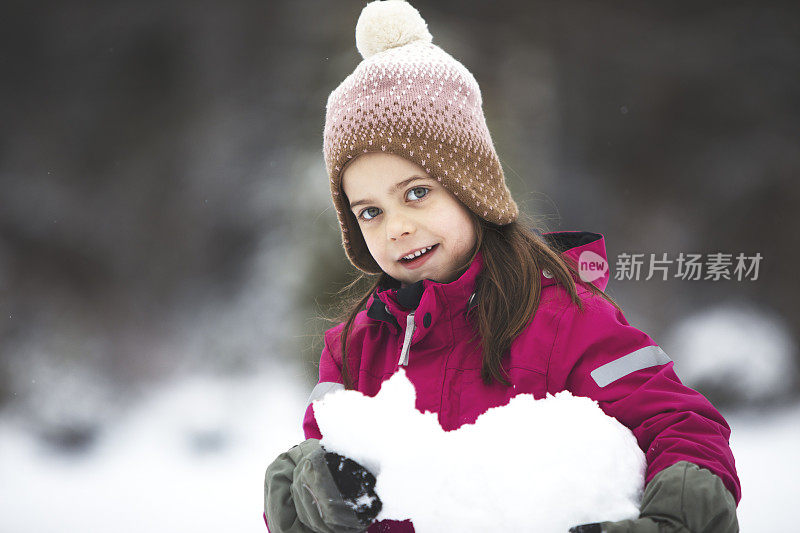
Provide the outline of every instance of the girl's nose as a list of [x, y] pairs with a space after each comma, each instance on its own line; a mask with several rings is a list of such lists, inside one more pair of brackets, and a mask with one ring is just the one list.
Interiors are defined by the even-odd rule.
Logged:
[[414, 233], [415, 229], [415, 225], [411, 219], [398, 213], [389, 216], [386, 227], [387, 231], [387, 237], [391, 240], [395, 240]]

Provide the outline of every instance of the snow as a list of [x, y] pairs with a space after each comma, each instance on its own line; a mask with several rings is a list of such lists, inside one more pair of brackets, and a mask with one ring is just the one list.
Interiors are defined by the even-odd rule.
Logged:
[[742, 498], [737, 511], [741, 531], [757, 533], [797, 530], [797, 519], [794, 515], [792, 503], [800, 496], [798, 485], [800, 478], [800, 461], [797, 456], [800, 445], [800, 403], [769, 410], [753, 410], [725, 416], [732, 429], [730, 441], [742, 487]]
[[701, 389], [722, 389], [737, 401], [747, 403], [757, 401], [771, 400], [786, 394], [790, 389], [795, 370], [795, 355], [797, 348], [794, 343], [789, 328], [781, 317], [765, 309], [739, 303], [714, 306], [691, 315], [675, 325], [667, 335], [676, 369], [681, 379], [690, 386]]
[[[146, 402], [106, 426], [97, 444], [83, 455], [54, 452], [28, 431], [27, 426], [7, 412], [0, 413], [0, 531], [11, 533], [47, 533], [54, 531], [137, 533], [145, 531], [170, 533], [267, 532], [262, 518], [264, 470], [278, 454], [302, 440], [301, 421], [309, 389], [296, 372], [274, 369], [267, 373], [236, 379], [196, 377], [164, 384], [151, 392]], [[732, 429], [731, 442], [744, 493], [738, 512], [742, 532], [759, 533], [794, 530], [796, 519], [790, 502], [798, 496], [800, 429], [800, 402], [760, 411], [723, 412]], [[214, 446], [197, 446], [198, 435], [217, 435]], [[503, 464], [509, 463], [510, 448], [503, 446]], [[220, 421], [220, 407], [230, 417]]]
[[300, 423], [304, 410], [306, 394], [295, 375], [277, 371], [264, 375], [229, 380], [197, 376], [166, 385], [107, 430], [89, 455], [57, 454], [19, 428], [24, 425], [8, 416], [0, 419], [0, 532], [41, 533], [52, 531], [70, 531], [132, 533], [136, 531], [173, 532], [266, 531], [262, 516], [264, 471], [277, 455], [303, 439]]
[[505, 406], [490, 409], [471, 424], [449, 432], [442, 431], [435, 413], [420, 413], [415, 407], [416, 392], [402, 369], [386, 382], [373, 399], [356, 391], [335, 391], [313, 404], [324, 447], [358, 461], [377, 475], [376, 491], [384, 503], [379, 519], [411, 520], [419, 533], [446, 531], [529, 531], [561, 533], [578, 524], [637, 517], [646, 461], [631, 431], [614, 419], [605, 415], [594, 401], [562, 392], [539, 401], [529, 394], [518, 395]]

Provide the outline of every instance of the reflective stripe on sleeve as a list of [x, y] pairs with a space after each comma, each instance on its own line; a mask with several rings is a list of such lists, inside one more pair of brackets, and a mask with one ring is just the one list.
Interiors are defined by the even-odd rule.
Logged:
[[639, 349], [604, 365], [592, 371], [591, 376], [599, 387], [604, 387], [611, 383], [636, 371], [651, 367], [665, 364], [671, 361], [670, 357], [658, 346], [654, 345]]
[[329, 393], [338, 390], [343, 390], [344, 388], [343, 384], [335, 382], [320, 382], [313, 389], [307, 402], [307, 407], [312, 404], [312, 402], [316, 401], [322, 398]]

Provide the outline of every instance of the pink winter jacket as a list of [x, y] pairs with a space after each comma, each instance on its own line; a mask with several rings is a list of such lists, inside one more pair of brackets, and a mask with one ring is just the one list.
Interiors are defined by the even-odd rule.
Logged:
[[[410, 286], [378, 289], [366, 309], [357, 315], [348, 345], [350, 375], [357, 379], [356, 389], [372, 397], [402, 363], [417, 392], [416, 408], [436, 413], [444, 430], [453, 430], [472, 422], [489, 408], [506, 404], [516, 394], [529, 393], [540, 399], [563, 390], [598, 401], [602, 410], [632, 430], [647, 458], [646, 483], [661, 470], [682, 460], [689, 461], [718, 475], [739, 503], [740, 486], [728, 440], [731, 428], [705, 397], [682, 384], [673, 368], [673, 363], [647, 334], [629, 325], [623, 314], [605, 300], [576, 284], [584, 309], [580, 311], [560, 284], [543, 271], [541, 302], [530, 324], [514, 341], [503, 363], [513, 386], [498, 384], [485, 385], [481, 379], [482, 355], [476, 343], [467, 343], [473, 334], [469, 313], [481, 296], [474, 293], [475, 280], [483, 265], [480, 252], [466, 272], [458, 279], [445, 285], [427, 279]], [[319, 383], [312, 393], [303, 423], [306, 438], [322, 438], [310, 403], [330, 391], [342, 388], [339, 334], [343, 328], [343, 323], [327, 331], [319, 368]], [[575, 260], [586, 249], [606, 258], [604, 239], [600, 234], [584, 232], [562, 232], [544, 234], [550, 243]], [[368, 531], [414, 531], [410, 522], [382, 522], [374, 524]], [[608, 271], [594, 285], [604, 290], [608, 282]]]

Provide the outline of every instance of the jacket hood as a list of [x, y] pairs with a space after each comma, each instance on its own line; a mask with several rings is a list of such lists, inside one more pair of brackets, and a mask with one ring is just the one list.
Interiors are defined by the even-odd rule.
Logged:
[[[371, 303], [368, 307], [367, 316], [371, 318], [397, 324], [397, 320], [390, 308], [401, 308], [406, 311], [416, 309], [425, 291], [430, 287], [446, 296], [449, 302], [462, 302], [467, 312], [477, 305], [477, 296], [474, 291], [475, 281], [483, 266], [483, 254], [479, 251], [468, 269], [457, 279], [450, 283], [440, 283], [426, 278], [404, 286], [392, 277], [389, 282], [381, 285], [373, 294]], [[580, 231], [547, 232], [542, 235], [551, 246], [565, 257], [572, 259], [578, 267], [582, 278], [589, 281], [602, 290], [606, 288], [609, 278], [609, 272], [606, 249], [603, 234]], [[545, 268], [541, 274], [541, 288], [557, 283]], [[458, 311], [451, 308], [452, 313]]]
[[[610, 277], [610, 266], [608, 262], [604, 236], [598, 233], [579, 231], [562, 231], [542, 234], [549, 244], [555, 249], [561, 252], [562, 256], [571, 258], [577, 266], [581, 277], [584, 281], [591, 282], [600, 289], [605, 291]], [[547, 283], [543, 282], [543, 286], [554, 284], [554, 279], [547, 279]]]

